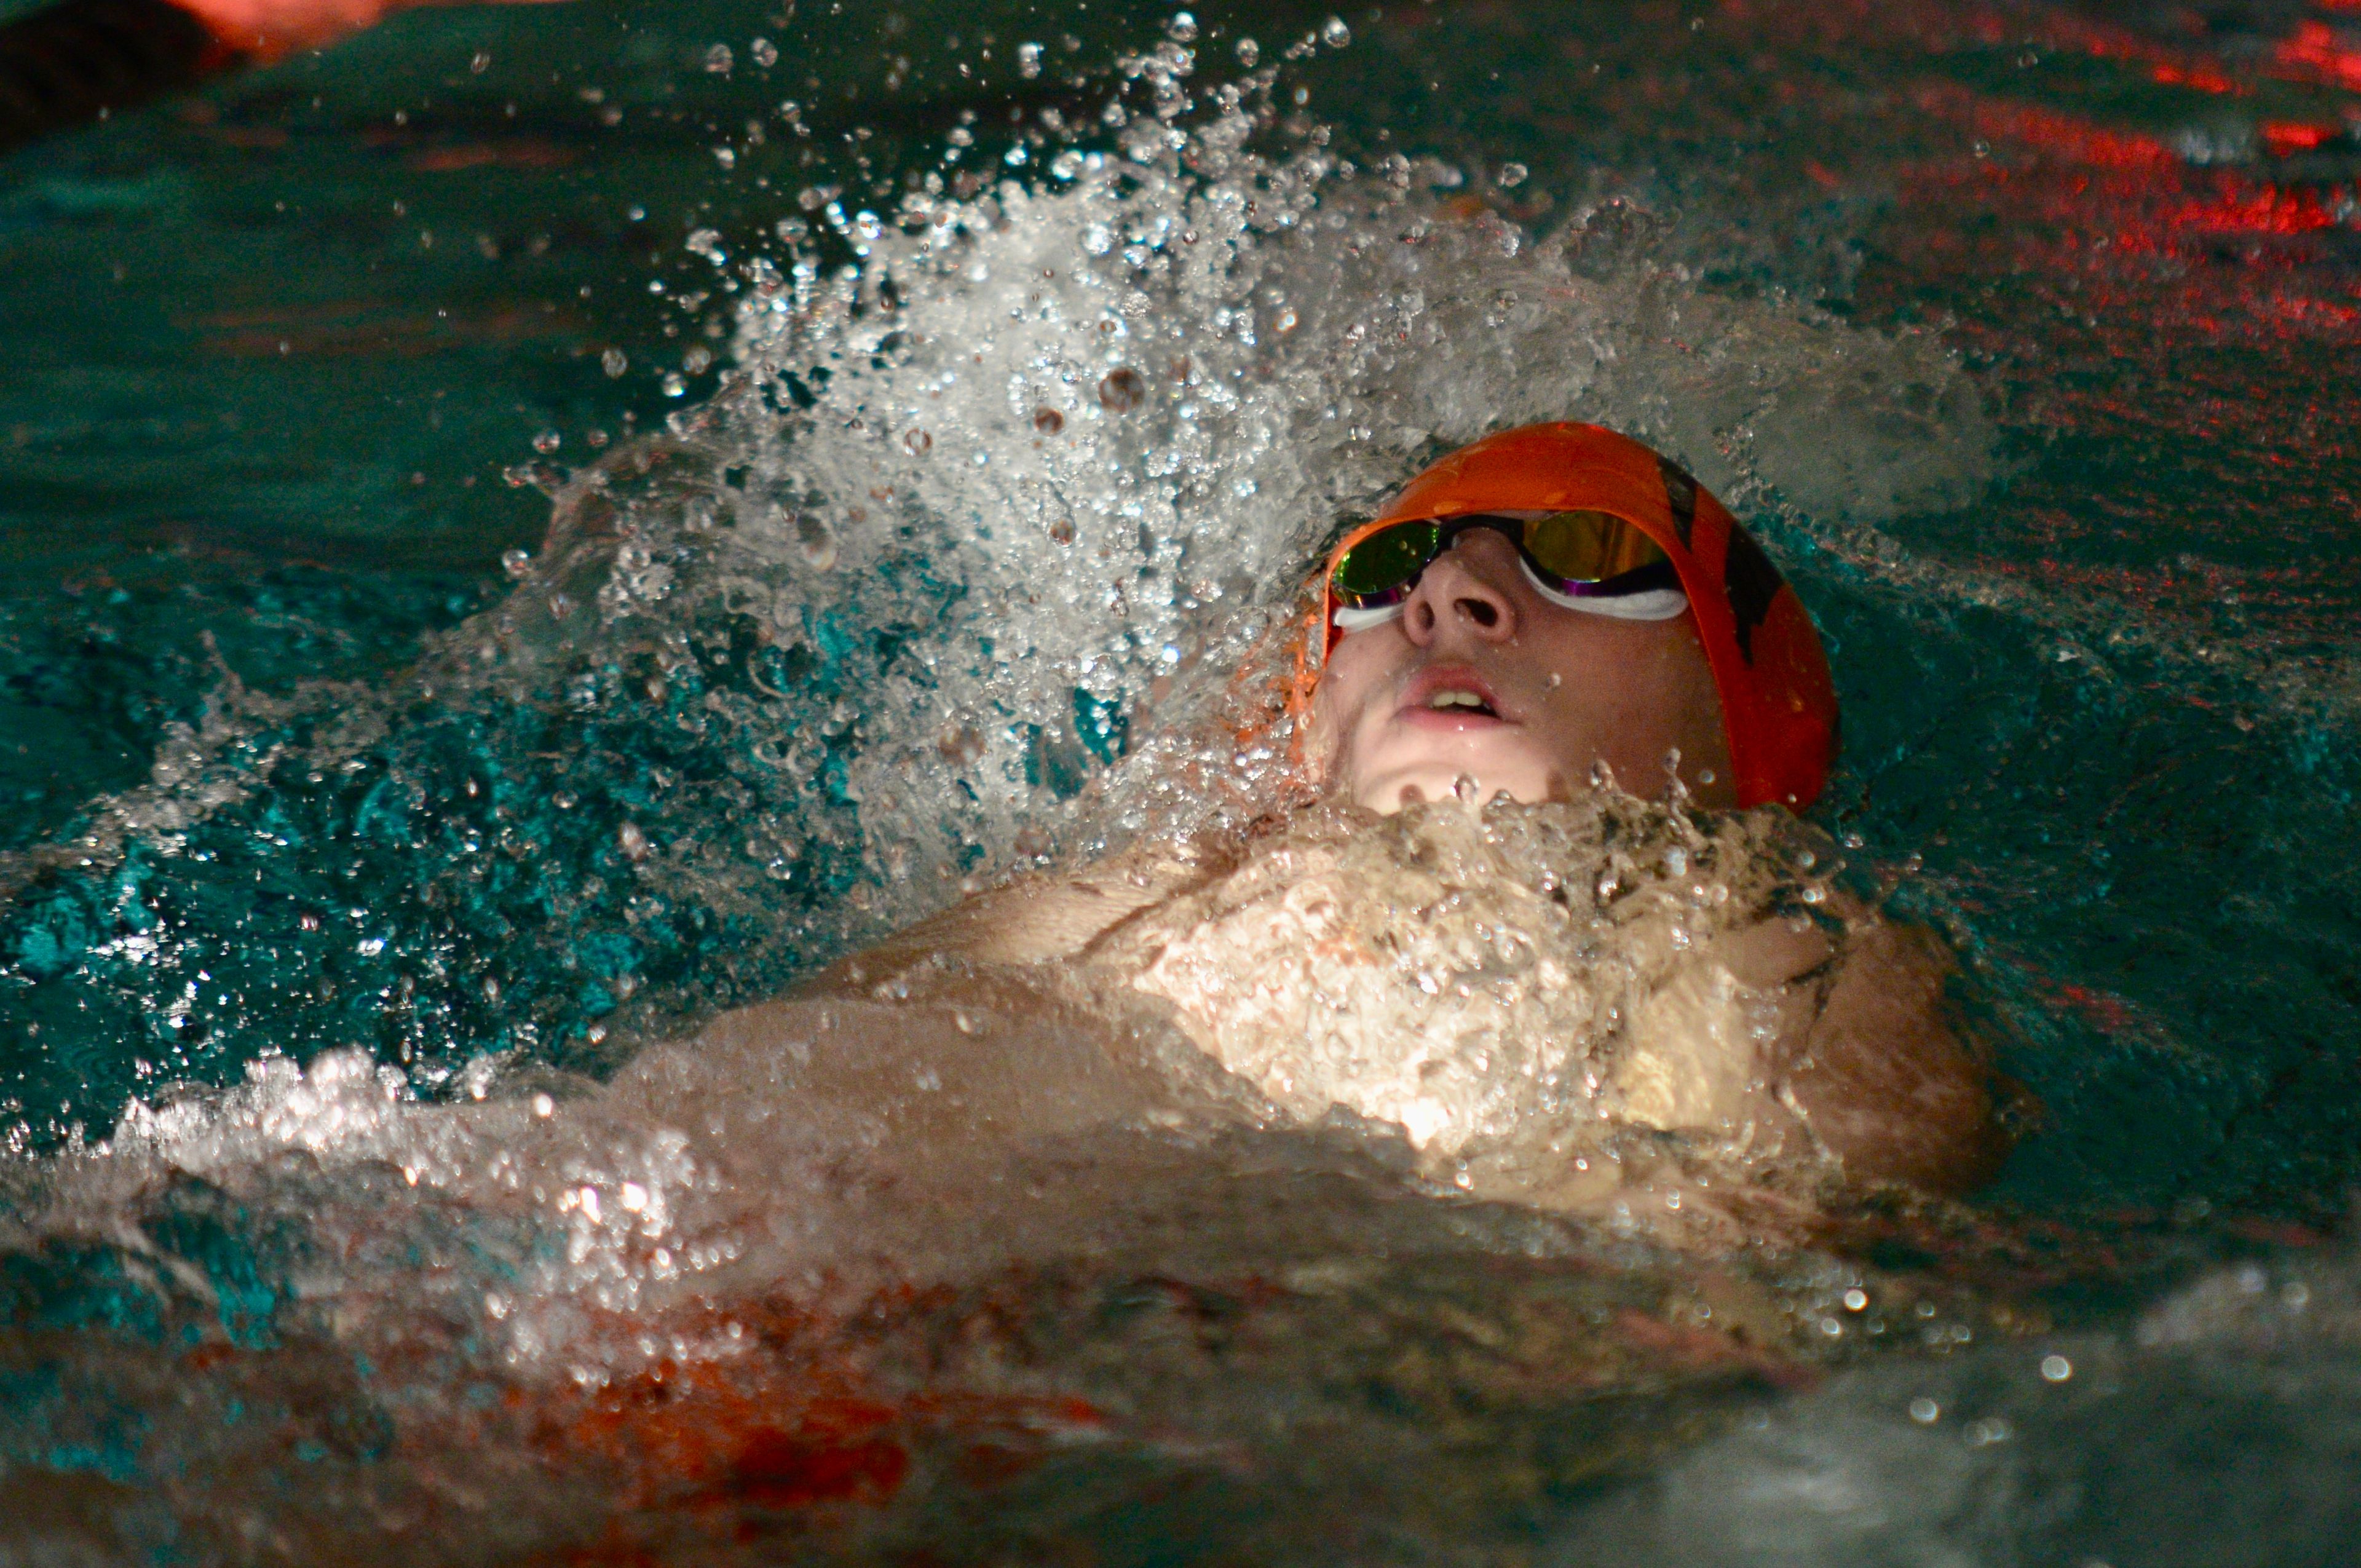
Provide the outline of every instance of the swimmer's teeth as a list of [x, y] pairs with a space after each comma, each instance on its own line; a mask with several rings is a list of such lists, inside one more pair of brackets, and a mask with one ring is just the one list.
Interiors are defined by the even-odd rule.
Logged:
[[1480, 696], [1473, 693], [1459, 691], [1440, 691], [1430, 696], [1430, 708], [1439, 710], [1459, 707], [1489, 712], [1488, 707]]

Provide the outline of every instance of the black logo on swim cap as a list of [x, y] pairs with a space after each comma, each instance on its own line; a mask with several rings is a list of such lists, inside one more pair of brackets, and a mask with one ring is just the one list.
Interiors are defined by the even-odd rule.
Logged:
[[1751, 645], [1752, 632], [1766, 616], [1771, 604], [1784, 585], [1780, 574], [1754, 541], [1733, 521], [1730, 530], [1724, 567], [1724, 587], [1735, 620], [1737, 640], [1742, 655], [1751, 665], [1752, 659]]
[[1684, 548], [1689, 547], [1698, 490], [1697, 481], [1679, 466], [1660, 455], [1659, 464], [1677, 535]]

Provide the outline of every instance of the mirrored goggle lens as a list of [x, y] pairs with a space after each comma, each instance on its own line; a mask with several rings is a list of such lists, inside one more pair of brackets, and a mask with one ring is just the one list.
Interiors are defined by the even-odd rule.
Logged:
[[1554, 514], [1524, 522], [1521, 541], [1525, 554], [1540, 573], [1565, 587], [1603, 583], [1645, 568], [1670, 565], [1670, 556], [1640, 529], [1621, 519], [1599, 511], [1579, 510]]
[[1331, 576], [1331, 591], [1339, 601], [1353, 609], [1377, 609], [1406, 598], [1417, 576], [1439, 552], [1442, 531], [1440, 523], [1428, 521], [1407, 522], [1382, 529], [1357, 543], [1339, 557]]

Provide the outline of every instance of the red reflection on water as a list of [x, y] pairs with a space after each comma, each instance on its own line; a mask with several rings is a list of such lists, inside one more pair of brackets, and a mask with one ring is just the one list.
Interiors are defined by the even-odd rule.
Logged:
[[2260, 126], [2260, 132], [2268, 149], [2274, 156], [2286, 157], [2295, 152], [2312, 150], [2344, 134], [2345, 127], [2341, 126], [2324, 126], [2296, 122], [2267, 122]]
[[2225, 189], [2214, 200], [2191, 203], [2164, 212], [2164, 221], [2179, 228], [2207, 234], [2265, 234], [2295, 235], [2337, 226], [2340, 220], [2326, 209], [2316, 191], [2268, 186]]
[[2075, 51], [2094, 59], [2117, 60], [2145, 66], [2152, 81], [2222, 95], [2246, 96], [2253, 90], [2233, 79], [2212, 61], [2191, 57], [2129, 30], [2070, 16], [2051, 17], [2046, 27], [2052, 47]]
[[[2181, 160], [2159, 139], [2139, 133], [2107, 129], [2066, 114], [2040, 106], [1978, 97], [1965, 104], [1967, 119], [1976, 134], [1988, 139], [2015, 140], [2075, 161], [2109, 169], [2158, 170], [2180, 167]], [[1924, 106], [1936, 113], [1957, 113], [1961, 105], [1947, 93], [1922, 97]]]
[[2341, 30], [2319, 20], [2300, 21], [2292, 34], [2273, 48], [2273, 61], [2284, 71], [2305, 80], [2324, 80], [2353, 90], [2361, 90], [2361, 47], [2355, 46]]
[[2168, 62], [2158, 62], [2149, 67], [2151, 78], [2159, 83], [2187, 87], [2213, 93], [2237, 96], [2248, 95], [2252, 90], [2235, 82], [2213, 67], [2202, 63], [2184, 66]]

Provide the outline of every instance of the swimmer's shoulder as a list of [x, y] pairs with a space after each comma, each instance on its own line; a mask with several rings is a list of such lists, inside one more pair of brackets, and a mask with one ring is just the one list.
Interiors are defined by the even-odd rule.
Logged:
[[1133, 847], [1080, 867], [1026, 874], [975, 894], [832, 966], [806, 989], [816, 991], [866, 991], [886, 977], [918, 969], [1013, 968], [1058, 963], [1075, 958], [1115, 927], [1202, 883], [1226, 862], [1200, 842], [1159, 840]]
[[[1926, 927], [1897, 921], [1840, 892], [1831, 892], [1820, 921], [1778, 916], [1733, 928], [1704, 945], [1634, 1021], [1632, 1047], [1615, 1075], [1638, 1120], [1658, 1127], [1723, 1131], [1740, 1124], [1775, 1124], [1785, 1112], [1809, 1144], [1859, 1181], [1898, 1180], [1946, 1194], [1970, 1191], [1993, 1176], [2010, 1144], [2004, 1115], [2015, 1094], [1947, 995], [1960, 966], [1949, 945]], [[1732, 984], [1752, 1000], [1743, 1027], [1707, 1027], [1718, 1011], [1708, 1004]]]

